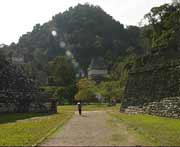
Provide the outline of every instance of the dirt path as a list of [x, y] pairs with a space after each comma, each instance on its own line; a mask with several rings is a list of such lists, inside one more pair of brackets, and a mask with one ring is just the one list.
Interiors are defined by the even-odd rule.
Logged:
[[[83, 112], [83, 116], [80, 116], [76, 113], [72, 119], [66, 124], [62, 130], [60, 130], [56, 133], [47, 139], [42, 145], [43, 146], [97, 146], [128, 145], [138, 145], [139, 141], [137, 140], [133, 134], [129, 134], [126, 127], [123, 125], [114, 126], [113, 123], [109, 123], [109, 118], [108, 114], [104, 111], [92, 111], [88, 112]], [[116, 130], [115, 127], [116, 127], [120, 128]]]

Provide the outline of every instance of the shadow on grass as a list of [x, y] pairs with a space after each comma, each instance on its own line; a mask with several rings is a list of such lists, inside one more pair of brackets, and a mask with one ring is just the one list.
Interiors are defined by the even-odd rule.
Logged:
[[48, 116], [53, 114], [45, 113], [3, 113], [1, 114], [0, 112], [0, 124], [6, 123], [15, 122], [19, 120], [29, 119], [35, 117]]

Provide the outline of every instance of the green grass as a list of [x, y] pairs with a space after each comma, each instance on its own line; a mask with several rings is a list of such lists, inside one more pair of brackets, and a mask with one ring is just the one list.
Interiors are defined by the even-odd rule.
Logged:
[[110, 116], [115, 119], [117, 123], [122, 123], [126, 125], [129, 129], [133, 129], [136, 132], [141, 136], [141, 139], [143, 139], [147, 140], [154, 145], [171, 146], [180, 146], [180, 120], [168, 118], [159, 117], [155, 116], [147, 115], [131, 115], [119, 113], [118, 111], [109, 112]]
[[[58, 109], [58, 114], [49, 115], [45, 114], [29, 113], [24, 113], [4, 114], [0, 114], [1, 115], [0, 120], [0, 146], [28, 146], [36, 144], [40, 140], [44, 137], [55, 128], [59, 126], [61, 126], [69, 120], [77, 109], [77, 105], [69, 106], [59, 106]], [[101, 105], [97, 104], [95, 105], [89, 105], [83, 106], [83, 111], [88, 111], [103, 110], [108, 106], [104, 105]]]
[[[89, 105], [83, 105], [82, 107], [82, 111], [93, 111], [108, 110], [116, 110], [120, 108], [120, 105], [118, 105], [115, 107], [108, 107], [107, 104], [91, 104]], [[72, 112], [77, 111], [77, 106], [75, 105], [67, 105], [63, 106], [59, 106], [60, 111], [61, 109], [67, 111], [74, 111]]]
[[57, 127], [63, 126], [64, 123], [70, 119], [73, 114], [73, 112], [67, 111], [63, 111], [65, 110], [61, 109], [58, 114], [49, 115], [41, 114], [1, 114], [0, 121], [0, 146], [29, 146], [35, 144], [42, 138], [48, 134], [51, 130]]
[[[73, 115], [76, 110], [77, 112], [77, 106], [75, 105], [73, 106], [62, 106], [58, 107], [58, 114], [49, 115], [43, 114], [0, 114], [0, 146], [4, 145], [7, 146], [30, 146], [36, 143], [44, 137], [55, 128], [63, 126]], [[102, 110], [107, 111], [110, 115], [114, 123], [118, 124], [119, 122], [128, 127], [129, 131], [133, 130], [143, 141], [147, 140], [154, 145], [174, 146], [176, 145], [180, 146], [180, 120], [153, 116], [147, 115], [130, 115], [119, 113], [120, 104], [115, 107], [108, 107], [104, 104], [102, 105], [96, 104], [91, 105], [83, 105], [83, 111], [95, 111]], [[115, 139], [122, 138], [119, 136], [115, 136]]]

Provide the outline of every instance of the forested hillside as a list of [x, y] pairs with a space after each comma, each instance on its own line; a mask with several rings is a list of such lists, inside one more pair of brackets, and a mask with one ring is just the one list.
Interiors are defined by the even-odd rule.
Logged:
[[[165, 51], [171, 52], [172, 51], [179, 51], [179, 7], [180, 7], [179, 3], [174, 3], [170, 4], [165, 4], [159, 7], [155, 7], [147, 14], [145, 16], [149, 23], [143, 27], [131, 26], [125, 26], [120, 22], [117, 21], [98, 6], [94, 6], [89, 4], [79, 4], [73, 8], [71, 7], [66, 11], [53, 16], [51, 20], [41, 25], [37, 24], [34, 26], [32, 31], [22, 35], [17, 44], [13, 43], [9, 46], [5, 46], [1, 49], [10, 60], [14, 55], [16, 60], [22, 59], [24, 56], [24, 68], [30, 77], [36, 79], [39, 85], [52, 94], [52, 96], [58, 98], [60, 102], [65, 101], [73, 102], [74, 97], [78, 100], [82, 98], [95, 97], [97, 93], [109, 100], [111, 98], [119, 98], [123, 97], [124, 91], [128, 77], [128, 73], [131, 68], [137, 61], [137, 57], [146, 54], [152, 55], [165, 53]], [[82, 70], [87, 78], [87, 71], [92, 58], [101, 57], [103, 58], [108, 70], [108, 77], [98, 85], [93, 85], [94, 81], [88, 81], [88, 79], [82, 79], [78, 81]], [[86, 85], [87, 83], [91, 83], [89, 87], [84, 88], [82, 85]], [[47, 85], [51, 87], [42, 87]], [[81, 88], [81, 91], [76, 91]]]
[[[141, 43], [141, 29], [135, 26], [129, 26], [125, 29], [124, 25], [114, 19], [98, 6], [95, 6], [87, 4], [83, 5], [79, 4], [73, 8], [71, 6], [67, 11], [58, 14], [53, 17], [52, 20], [42, 25], [36, 24], [33, 28], [32, 32], [29, 32], [21, 36], [18, 43], [10, 46], [7, 48], [12, 48], [17, 52], [26, 54], [27, 60], [35, 60], [40, 64], [43, 59], [43, 64], [48, 61], [59, 55], [64, 55], [67, 49], [72, 53], [80, 65], [82, 69], [86, 70], [90, 62], [91, 58], [101, 56], [109, 60], [115, 59], [114, 57], [127, 54], [128, 52], [132, 52], [140, 54], [144, 53]], [[36, 59], [38, 58], [38, 62]]]

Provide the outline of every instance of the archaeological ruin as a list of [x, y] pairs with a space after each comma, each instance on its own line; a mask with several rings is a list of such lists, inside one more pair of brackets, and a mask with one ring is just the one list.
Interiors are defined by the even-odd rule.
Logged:
[[11, 63], [0, 57], [0, 108], [0, 113], [15, 112], [31, 112], [56, 113], [57, 111], [57, 103], [56, 99], [50, 99], [47, 93], [43, 93], [43, 92], [39, 90], [38, 86], [32, 78], [28, 77], [25, 73], [24, 69], [18, 66], [16, 66]]
[[124, 97], [122, 101], [121, 111], [129, 113], [144, 113], [161, 116], [166, 117], [180, 118], [180, 57], [178, 53], [171, 55], [170, 54], [164, 55], [150, 55], [139, 58], [136, 63], [131, 70], [129, 74], [129, 78], [126, 86], [125, 93]]

